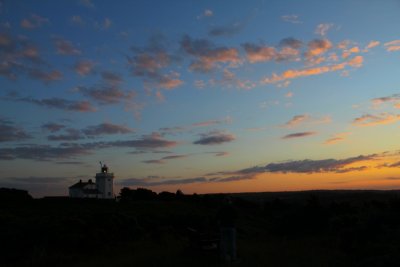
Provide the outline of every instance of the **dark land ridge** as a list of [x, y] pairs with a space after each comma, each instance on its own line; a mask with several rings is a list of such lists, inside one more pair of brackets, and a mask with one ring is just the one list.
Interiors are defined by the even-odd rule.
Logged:
[[0, 258], [0, 266], [192, 266], [380, 266], [398, 266], [400, 261], [400, 191], [350, 190], [248, 193], [229, 194], [237, 213], [237, 262], [226, 263], [219, 261], [218, 247], [206, 246], [207, 241], [219, 239], [219, 230], [216, 216], [227, 194], [186, 195], [179, 190], [175, 193], [163, 192], [158, 194], [147, 189], [122, 189], [117, 200], [53, 198], [32, 199], [27, 191], [1, 188], [0, 193], [0, 238], [2, 246]]

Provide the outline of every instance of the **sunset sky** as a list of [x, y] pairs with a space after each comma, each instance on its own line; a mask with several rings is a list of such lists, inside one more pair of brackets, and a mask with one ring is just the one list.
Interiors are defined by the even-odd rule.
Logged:
[[123, 186], [148, 188], [156, 192], [181, 190], [185, 193], [277, 191], [318, 189], [400, 189], [400, 2], [396, 0], [312, 1], [97, 1], [93, 0], [61, 1], [11, 1], [0, 1], [0, 187], [10, 187], [28, 190], [35, 197], [50, 195], [67, 195], [69, 186], [81, 179], [91, 179], [99, 169], [99, 161], [105, 162], [115, 174], [116, 195]]

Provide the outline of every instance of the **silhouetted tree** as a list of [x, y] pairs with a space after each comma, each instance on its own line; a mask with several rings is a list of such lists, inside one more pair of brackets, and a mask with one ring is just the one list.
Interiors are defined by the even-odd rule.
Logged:
[[0, 200], [3, 201], [22, 201], [31, 200], [32, 198], [32, 196], [25, 190], [16, 189], [6, 188], [0, 188]]

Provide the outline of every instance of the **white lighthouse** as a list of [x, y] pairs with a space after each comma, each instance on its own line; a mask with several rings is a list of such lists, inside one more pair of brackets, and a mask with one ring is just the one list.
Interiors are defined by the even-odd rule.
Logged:
[[108, 167], [100, 162], [101, 167], [101, 171], [100, 173], [96, 173], [95, 180], [96, 178], [96, 185], [98, 192], [98, 198], [109, 199], [110, 199], [114, 198], [113, 185], [114, 174], [108, 172]]

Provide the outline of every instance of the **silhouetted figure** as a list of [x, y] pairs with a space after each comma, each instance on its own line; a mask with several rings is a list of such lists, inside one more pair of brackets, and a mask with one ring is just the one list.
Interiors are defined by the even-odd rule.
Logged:
[[108, 168], [106, 164], [103, 164], [101, 168], [101, 172], [104, 173], [108, 173]]
[[220, 227], [220, 249], [221, 259], [225, 261], [232, 261], [236, 260], [236, 232], [235, 223], [237, 215], [230, 198], [226, 197], [224, 200], [222, 205], [218, 212], [218, 219]]

